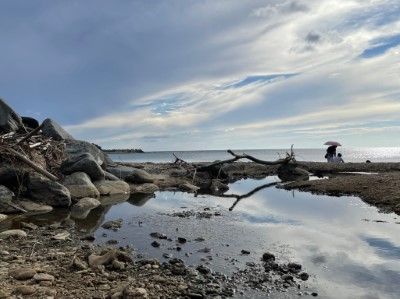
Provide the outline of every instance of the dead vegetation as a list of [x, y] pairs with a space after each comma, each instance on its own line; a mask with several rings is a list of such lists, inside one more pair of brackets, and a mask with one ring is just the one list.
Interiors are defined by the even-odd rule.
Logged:
[[55, 181], [60, 179], [63, 177], [60, 171], [60, 166], [65, 158], [65, 145], [63, 141], [56, 141], [50, 137], [47, 137], [37, 132], [40, 130], [35, 130], [31, 132], [23, 134], [14, 132], [0, 135], [0, 162], [11, 166], [15, 169], [26, 169], [30, 168]]

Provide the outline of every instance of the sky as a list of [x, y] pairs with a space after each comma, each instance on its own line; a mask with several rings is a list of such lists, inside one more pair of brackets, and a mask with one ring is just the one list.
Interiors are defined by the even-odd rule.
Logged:
[[40, 122], [50, 117], [77, 139], [93, 142], [105, 148], [140, 148], [145, 151], [284, 148], [322, 148], [327, 140], [337, 140], [347, 147], [400, 146], [400, 2], [396, 0], [180, 0], [122, 0], [118, 1], [88, 0], [32, 0], [0, 1], [0, 95], [19, 115], [34, 117]]

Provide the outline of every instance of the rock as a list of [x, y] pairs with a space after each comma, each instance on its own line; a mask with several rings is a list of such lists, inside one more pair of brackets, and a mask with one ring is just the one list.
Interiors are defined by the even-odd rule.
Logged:
[[21, 185], [25, 185], [27, 181], [28, 177], [26, 170], [3, 163], [1, 163], [0, 168], [0, 185], [4, 185], [5, 186], [11, 190], [17, 190]]
[[75, 258], [73, 261], [72, 265], [77, 269], [79, 270], [83, 270], [88, 268], [88, 267], [87, 263], [78, 258]]
[[152, 246], [156, 248], [160, 247], [161, 244], [157, 241], [153, 241], [151, 244]]
[[33, 213], [45, 213], [49, 212], [53, 210], [53, 207], [49, 206], [50, 205], [45, 205], [32, 202], [32, 201], [25, 200], [23, 201], [18, 201], [18, 205], [20, 206], [27, 211]]
[[38, 229], [38, 226], [32, 223], [21, 222], [20, 224], [22, 229], [23, 228], [30, 230], [34, 230]]
[[18, 294], [27, 295], [31, 295], [36, 293], [36, 288], [35, 286], [27, 285], [21, 285], [16, 287], [15, 292]]
[[95, 198], [100, 198], [100, 193], [91, 181], [89, 175], [84, 172], [76, 172], [65, 177], [63, 184], [70, 192], [72, 199], [79, 198], [88, 197]]
[[287, 265], [290, 270], [299, 271], [301, 270], [302, 266], [300, 264], [291, 262], [292, 263], [288, 263], [288, 265]]
[[14, 111], [11, 107], [6, 104], [4, 100], [0, 98], [0, 133], [5, 134], [3, 133], [16, 132], [21, 128], [22, 128], [22, 120], [21, 116]]
[[131, 194], [138, 193], [147, 194], [151, 194], [157, 191], [159, 191], [159, 187], [157, 185], [150, 183], [144, 183], [142, 184], [129, 184]]
[[275, 256], [271, 253], [268, 252], [264, 253], [262, 258], [264, 262], [265, 261], [275, 261]]
[[179, 188], [180, 190], [190, 192], [196, 192], [201, 188], [199, 187], [187, 182], [184, 182], [186, 183], [180, 185]]
[[115, 167], [107, 167], [107, 171], [114, 175], [120, 179], [125, 180], [128, 182], [133, 183], [152, 183], [154, 180], [152, 176], [148, 173], [146, 171], [129, 166], [119, 166]]
[[0, 222], [1, 222], [7, 219], [8, 217], [8, 216], [4, 214], [0, 214]]
[[79, 202], [72, 206], [71, 213], [71, 217], [78, 219], [86, 219], [89, 214], [91, 210], [95, 208], [101, 204], [100, 201], [94, 198], [85, 197], [85, 198], [80, 199]]
[[132, 299], [144, 299], [149, 298], [147, 290], [145, 288], [141, 288], [135, 287], [132, 286], [125, 289], [124, 288], [123, 294], [123, 298]]
[[42, 126], [43, 124], [42, 133], [46, 136], [51, 137], [55, 140], [59, 141], [64, 140], [71, 140], [75, 139], [58, 124], [53, 120], [49, 118], [48, 118], [43, 121]]
[[14, 211], [16, 210], [9, 205], [10, 203], [11, 205], [14, 194], [14, 193], [6, 187], [2, 185], [0, 185], [0, 212], [8, 213], [9, 212], [16, 212]]
[[63, 233], [59, 233], [55, 235], [52, 237], [50, 238], [53, 240], [59, 240], [64, 241], [68, 239], [70, 235], [70, 233], [68, 232], [61, 232]]
[[72, 156], [67, 158], [62, 164], [60, 168], [63, 174], [68, 175], [78, 172], [84, 172], [90, 177], [92, 181], [99, 180], [104, 180], [105, 176], [104, 172], [100, 165], [90, 153], [85, 153], [78, 156]]
[[112, 249], [106, 253], [102, 255], [97, 255], [93, 254], [88, 257], [88, 262], [90, 267], [96, 267], [102, 265], [106, 265], [110, 264], [114, 259], [115, 261], [118, 252], [116, 249]]
[[7, 230], [0, 233], [0, 239], [7, 239], [11, 237], [25, 238], [27, 237], [27, 233], [25, 231], [18, 229], [13, 229], [11, 230]]
[[129, 184], [123, 181], [115, 181], [100, 180], [93, 182], [98, 191], [99, 191], [100, 195], [108, 195], [123, 194], [127, 194], [131, 191], [130, 190]]
[[149, 234], [151, 235], [150, 236], [155, 238], [162, 239], [166, 239], [168, 238], [165, 234], [157, 232], [153, 232]]
[[289, 274], [285, 274], [281, 276], [282, 280], [287, 281], [293, 281], [293, 276]]
[[107, 229], [117, 229], [121, 228], [123, 223], [123, 219], [119, 219], [114, 221], [109, 221], [105, 222], [102, 226], [102, 228]]
[[31, 268], [20, 268], [16, 269], [13, 269], [9, 271], [9, 275], [18, 280], [25, 280], [33, 278], [35, 274], [37, 274], [36, 270], [35, 270]]
[[69, 190], [65, 187], [59, 183], [51, 180], [47, 179], [35, 174], [31, 174], [29, 179], [28, 188], [30, 194], [32, 198], [51, 206], [60, 206], [69, 207], [71, 204], [71, 196]]
[[87, 197], [80, 199], [74, 206], [73, 204], [72, 210], [90, 210], [95, 208], [101, 204], [99, 200], [98, 200], [94, 198]]
[[178, 237], [178, 242], [181, 244], [183, 244], [187, 242], [187, 239], [182, 237]]
[[117, 260], [113, 260], [112, 263], [113, 268], [117, 270], [121, 270], [125, 269], [125, 263], [121, 262]]
[[100, 148], [93, 144], [85, 141], [75, 140], [66, 140], [66, 151], [67, 159], [78, 156], [80, 156], [83, 154], [90, 154], [94, 159], [97, 163], [105, 169], [106, 165], [105, 164], [105, 158], [104, 154], [101, 150]]
[[22, 116], [22, 122], [23, 124], [26, 128], [35, 129], [39, 127], [39, 121], [34, 118], [30, 117]]
[[121, 180], [116, 176], [110, 173], [111, 172], [104, 171], [105, 177], [106, 180], [117, 181]]
[[309, 278], [309, 274], [305, 272], [303, 272], [299, 274], [300, 279], [304, 281], [308, 280]]
[[38, 273], [33, 276], [33, 279], [38, 282], [45, 281], [54, 281], [55, 279], [55, 277], [49, 274], [43, 273]]

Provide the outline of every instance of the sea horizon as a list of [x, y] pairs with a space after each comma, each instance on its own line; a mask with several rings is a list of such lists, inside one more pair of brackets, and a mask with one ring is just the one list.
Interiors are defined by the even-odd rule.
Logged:
[[[175, 156], [187, 162], [211, 162], [217, 160], [229, 159], [233, 157], [227, 150], [211, 150], [179, 150], [157, 151], [145, 151], [142, 153], [110, 153], [109, 155], [114, 161], [129, 162], [144, 162], [165, 163], [174, 162]], [[345, 162], [353, 162], [353, 163], [370, 161], [371, 162], [400, 162], [400, 147], [356, 147], [352, 148], [338, 147], [337, 152], [342, 154]], [[269, 161], [273, 161], [285, 157], [286, 153], [290, 153], [290, 149], [276, 148], [274, 149], [230, 149], [237, 154], [247, 154], [259, 159]], [[293, 151], [297, 161], [305, 161], [324, 162], [327, 160], [324, 157], [326, 151], [326, 147], [322, 148], [294, 148]]]

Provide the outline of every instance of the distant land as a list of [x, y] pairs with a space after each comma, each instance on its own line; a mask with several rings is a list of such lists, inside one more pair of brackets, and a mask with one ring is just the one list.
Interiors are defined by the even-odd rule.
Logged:
[[143, 153], [145, 152], [141, 149], [103, 149], [104, 152], [109, 153]]

